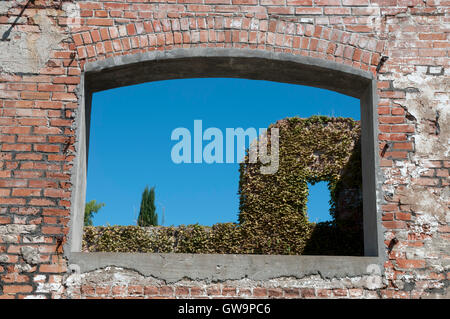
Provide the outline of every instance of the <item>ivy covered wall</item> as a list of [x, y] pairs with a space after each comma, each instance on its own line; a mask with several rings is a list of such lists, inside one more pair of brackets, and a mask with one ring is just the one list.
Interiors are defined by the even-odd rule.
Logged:
[[[322, 116], [314, 116], [306, 119], [298, 118], [288, 118], [278, 121], [270, 126], [268, 131], [270, 137], [270, 128], [279, 128], [279, 170], [274, 174], [260, 174], [261, 163], [248, 163], [248, 157], [240, 166], [240, 179], [239, 184], [240, 204], [239, 223], [219, 223], [210, 227], [198, 225], [171, 227], [162, 226], [146, 228], [131, 226], [85, 227], [83, 249], [87, 251], [131, 252], [235, 253], [244, 254], [288, 254], [363, 255], [362, 214], [362, 193], [360, 131], [359, 122], [349, 118], [334, 118]], [[331, 194], [330, 211], [333, 220], [329, 222], [315, 223], [310, 222], [307, 215], [308, 183], [314, 183], [326, 181]]]

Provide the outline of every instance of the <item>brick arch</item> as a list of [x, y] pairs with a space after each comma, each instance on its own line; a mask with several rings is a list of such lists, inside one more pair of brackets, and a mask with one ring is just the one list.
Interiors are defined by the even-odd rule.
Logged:
[[385, 41], [361, 34], [343, 31], [332, 27], [320, 26], [274, 18], [263, 19], [242, 17], [225, 17], [221, 16], [195, 17], [154, 19], [122, 25], [86, 30], [73, 34], [79, 61], [82, 70], [86, 62], [94, 61], [122, 55], [127, 55], [152, 51], [165, 51], [180, 48], [186, 48], [205, 47], [254, 49], [272, 52], [280, 52], [329, 60], [363, 70], [369, 71], [374, 74], [385, 46]]

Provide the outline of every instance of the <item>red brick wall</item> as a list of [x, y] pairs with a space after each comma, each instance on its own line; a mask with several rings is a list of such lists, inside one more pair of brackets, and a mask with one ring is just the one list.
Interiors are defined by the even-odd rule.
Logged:
[[[411, 298], [448, 296], [448, 263], [450, 231], [449, 154], [448, 66], [448, 1], [390, 0], [260, 0], [74, 1], [81, 9], [79, 19], [68, 19], [61, 1], [37, 0], [28, 5], [9, 35], [9, 41], [1, 41], [0, 74], [0, 298], [161, 297], [217, 297], [221, 296], [295, 298]], [[226, 283], [181, 282], [170, 285], [123, 270], [133, 278], [124, 283], [110, 281], [86, 284], [99, 273], [83, 274], [78, 282], [71, 282], [63, 252], [70, 218], [72, 165], [76, 155], [74, 115], [78, 107], [77, 88], [85, 61], [152, 50], [168, 50], [177, 47], [227, 47], [256, 49], [297, 54], [335, 61], [372, 72], [378, 79], [379, 143], [384, 202], [379, 209], [383, 221], [386, 252], [393, 238], [399, 240], [389, 253], [381, 288], [371, 290], [355, 285], [345, 277], [332, 280], [314, 277], [266, 282], [231, 281]], [[0, 7], [0, 36], [5, 35], [27, 1], [9, 1]], [[389, 57], [377, 74], [376, 69], [382, 55]]]

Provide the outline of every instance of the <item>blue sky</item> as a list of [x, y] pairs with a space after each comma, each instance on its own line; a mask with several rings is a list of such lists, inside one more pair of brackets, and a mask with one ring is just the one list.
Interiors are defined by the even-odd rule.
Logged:
[[[225, 128], [267, 128], [269, 124], [286, 117], [320, 115], [350, 117], [360, 120], [359, 100], [348, 96], [317, 88], [274, 82], [238, 79], [209, 78], [160, 81], [131, 86], [95, 93], [93, 97], [88, 166], [87, 201], [94, 199], [106, 204], [94, 218], [94, 225], [134, 225], [138, 216], [142, 192], [146, 186], [155, 186], [157, 211], [160, 223], [164, 211], [164, 225], [196, 224], [209, 225], [220, 222], [237, 222], [239, 199], [237, 194], [239, 177], [238, 164], [193, 164], [174, 164], [171, 158], [171, 149], [178, 142], [170, 140], [172, 131], [179, 127], [187, 128], [193, 137], [194, 120], [202, 120], [203, 131], [210, 127], [219, 128], [225, 134]], [[321, 221], [329, 219], [328, 208], [329, 194], [325, 183], [319, 183], [310, 189], [308, 213], [311, 221]]]

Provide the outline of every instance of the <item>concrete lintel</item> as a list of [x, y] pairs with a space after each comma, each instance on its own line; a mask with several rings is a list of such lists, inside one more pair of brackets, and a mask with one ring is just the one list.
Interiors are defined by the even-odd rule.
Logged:
[[194, 77], [235, 77], [264, 80], [306, 85], [332, 90], [355, 97], [361, 98], [368, 84], [373, 78], [372, 73], [343, 64], [332, 61], [317, 58], [286, 53], [260, 50], [228, 48], [179, 48], [167, 51], [153, 51], [113, 57], [86, 63], [84, 69], [89, 86], [92, 91], [99, 91], [122, 86], [146, 82], [171, 79]]
[[301, 64], [315, 66], [330, 69], [347, 73], [351, 73], [370, 80], [374, 78], [370, 72], [354, 68], [350, 66], [332, 61], [307, 56], [295, 55], [287, 53], [262, 50], [229, 48], [178, 48], [167, 51], [152, 51], [130, 55], [117, 56], [101, 60], [86, 63], [84, 67], [84, 72], [97, 72], [107, 68], [130, 64], [155, 60], [162, 60], [195, 57], [226, 57], [259, 58], [271, 60], [289, 61]]
[[[69, 261], [73, 270], [77, 264], [81, 273], [87, 272], [111, 266], [134, 270], [145, 276], [150, 276], [171, 283], [184, 279], [213, 281], [237, 280], [246, 278], [252, 280], [266, 280], [283, 277], [301, 278], [310, 275], [318, 274], [325, 278], [337, 278], [373, 275], [373, 265], [381, 265], [378, 257], [319, 256], [264, 255], [241, 255], [168, 253], [164, 254], [126, 253], [98, 253], [72, 253]], [[381, 273], [383, 268], [379, 267]]]

